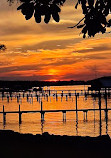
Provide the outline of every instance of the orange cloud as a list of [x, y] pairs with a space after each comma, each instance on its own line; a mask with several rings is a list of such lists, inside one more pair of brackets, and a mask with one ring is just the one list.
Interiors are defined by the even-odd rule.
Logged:
[[13, 8], [5, 5], [0, 6], [0, 32], [1, 42], [5, 44], [8, 48], [6, 52], [2, 52], [0, 55], [0, 79], [8, 79], [12, 80], [14, 79], [19, 80], [23, 79], [24, 80], [72, 80], [70, 79], [77, 80], [85, 80], [90, 79], [95, 77], [95, 71], [98, 76], [107, 75], [111, 75], [111, 54], [110, 52], [111, 48], [110, 44], [111, 40], [110, 34], [98, 35], [94, 38], [88, 39], [83, 39], [79, 34], [80, 30], [74, 29], [70, 29], [66, 28], [75, 24], [82, 18], [80, 7], [77, 11], [71, 3], [67, 2], [62, 9], [61, 15], [61, 19], [60, 23], [55, 23], [53, 20], [47, 25], [42, 22], [41, 24], [36, 24], [34, 20], [26, 21], [19, 11], [17, 13], [15, 5]]

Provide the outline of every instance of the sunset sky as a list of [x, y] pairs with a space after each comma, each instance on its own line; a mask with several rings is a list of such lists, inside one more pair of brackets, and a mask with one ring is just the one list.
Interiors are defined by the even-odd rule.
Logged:
[[107, 33], [103, 35], [97, 35], [93, 38], [89, 38], [83, 39], [79, 32], [82, 31], [75, 28], [73, 30], [66, 27], [72, 26], [78, 22], [83, 16], [79, 7], [76, 11], [72, 2], [73, 1], [75, 5], [77, 1], [67, 0], [62, 9], [60, 15], [61, 19], [59, 23], [57, 23], [52, 19], [47, 25], [43, 22], [36, 24], [33, 18], [27, 22], [21, 12], [16, 10], [18, 4], [13, 5], [9, 7], [6, 1], [8, 0], [0, 0], [0, 43], [6, 45], [7, 49], [5, 52], [0, 52], [0, 80], [51, 80], [87, 80], [92, 79], [96, 77], [107, 76], [111, 76], [111, 34]]

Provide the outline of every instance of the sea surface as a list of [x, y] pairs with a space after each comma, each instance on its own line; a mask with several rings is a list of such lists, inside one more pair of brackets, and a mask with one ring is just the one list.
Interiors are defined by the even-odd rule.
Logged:
[[[100, 115], [99, 111], [88, 111], [87, 116], [87, 120], [86, 117], [84, 119], [84, 112], [80, 111], [82, 112], [78, 112], [78, 121], [76, 118], [76, 112], [66, 112], [66, 119], [67, 120], [63, 121], [63, 114], [62, 112], [50, 113], [45, 113], [45, 120], [41, 122], [41, 114], [39, 113], [22, 114], [22, 122], [23, 123], [19, 124], [19, 115], [17, 114], [7, 114], [6, 117], [6, 122], [7, 123], [3, 124], [3, 114], [0, 114], [0, 129], [6, 129], [13, 130], [18, 132], [23, 133], [42, 134], [44, 132], [49, 132], [50, 134], [61, 135], [68, 135], [73, 136], [71, 135], [77, 136], [75, 135], [84, 136], [94, 136], [109, 134], [111, 137], [111, 111], [108, 112], [108, 121], [106, 122], [105, 116], [105, 112], [103, 111], [100, 113], [102, 114], [101, 119], [101, 125], [100, 122]], [[79, 85], [77, 86], [58, 86], [44, 87], [44, 95], [40, 92], [32, 92], [34, 91], [29, 92], [29, 91], [24, 93], [22, 92], [16, 92], [12, 93], [12, 97], [11, 98], [9, 93], [5, 93], [3, 98], [1, 92], [0, 95], [0, 111], [3, 111], [3, 106], [4, 104], [5, 111], [18, 111], [20, 104], [20, 109], [29, 111], [36, 110], [41, 110], [41, 100], [43, 104], [43, 110], [62, 110], [75, 109], [76, 106], [75, 93], [79, 93], [79, 96], [77, 100], [78, 105], [78, 109], [90, 109], [99, 108], [98, 101], [98, 97], [95, 98], [90, 95], [86, 97], [85, 98], [84, 92], [88, 90], [89, 85]], [[102, 97], [101, 100], [101, 108], [105, 108], [106, 106], [104, 97]], [[108, 108], [111, 108], [111, 97], [108, 97], [107, 104], [108, 104]], [[63, 90], [63, 96], [62, 98], [61, 94]]]

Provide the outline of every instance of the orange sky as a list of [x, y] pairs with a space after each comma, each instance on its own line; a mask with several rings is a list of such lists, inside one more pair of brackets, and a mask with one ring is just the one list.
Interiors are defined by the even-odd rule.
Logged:
[[107, 76], [111, 75], [111, 34], [97, 35], [93, 38], [89, 38], [83, 39], [81, 34], [79, 36], [80, 30], [74, 29], [68, 29], [67, 26], [72, 26], [78, 22], [82, 18], [81, 9], [75, 10], [70, 0], [65, 4], [60, 15], [61, 21], [57, 23], [51, 20], [49, 24], [44, 24], [43, 22], [40, 24], [36, 24], [33, 17], [29, 22], [25, 20], [23, 15], [18, 11], [16, 11], [17, 4], [13, 6], [9, 7], [6, 2], [6, 0], [0, 0], [0, 43], [7, 45], [7, 51], [3, 52], [0, 52], [0, 79], [7, 80], [86, 80], [91, 79], [96, 77]]

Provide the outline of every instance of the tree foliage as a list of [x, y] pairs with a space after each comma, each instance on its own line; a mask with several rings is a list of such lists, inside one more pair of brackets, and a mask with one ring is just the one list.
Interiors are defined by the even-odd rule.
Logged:
[[[47, 23], [50, 21], [51, 17], [52, 16], [55, 21], [58, 22], [59, 22], [60, 19], [59, 14], [61, 11], [60, 6], [64, 4], [63, 3], [66, 1], [64, 0], [20, 0], [21, 4], [22, 3], [17, 9], [17, 10], [21, 10], [22, 14], [25, 15], [26, 20], [29, 20], [34, 14], [35, 20], [38, 23], [42, 22], [41, 21], [41, 16], [44, 16], [44, 22]], [[12, 1], [12, 3], [15, 1], [9, 0], [8, 0], [11, 4]]]
[[[102, 34], [106, 32], [106, 28], [109, 27], [111, 27], [111, 19], [106, 18], [108, 17], [108, 16], [111, 12], [111, 0], [77, 0], [77, 4], [75, 5], [74, 3], [76, 10], [79, 4], [81, 6], [84, 16], [84, 18], [79, 21], [75, 26], [69, 27], [72, 28], [77, 27], [78, 29], [80, 28], [82, 29], [81, 33], [83, 34], [83, 38], [85, 38], [87, 34], [90, 37], [95, 35], [96, 34], [101, 32]], [[27, 20], [31, 19], [34, 14], [35, 20], [38, 23], [42, 22], [41, 21], [41, 17], [44, 16], [44, 22], [48, 24], [52, 16], [55, 21], [58, 22], [59, 22], [60, 18], [59, 14], [61, 11], [61, 7], [65, 2], [67, 0], [17, 0], [15, 1], [20, 1], [21, 4], [20, 5], [17, 9], [17, 10], [21, 10], [22, 14], [25, 15], [26, 20]], [[12, 3], [16, 0], [7, 0], [8, 2]]]
[[0, 44], [0, 51], [2, 51], [6, 50], [6, 46], [4, 44]]

